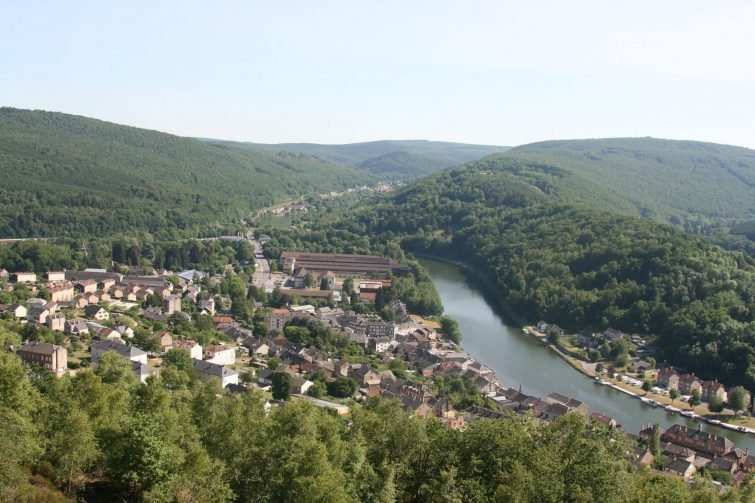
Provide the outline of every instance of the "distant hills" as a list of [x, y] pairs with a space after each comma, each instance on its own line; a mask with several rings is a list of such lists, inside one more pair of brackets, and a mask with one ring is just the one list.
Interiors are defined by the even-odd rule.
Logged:
[[435, 172], [481, 158], [491, 154], [507, 151], [510, 147], [418, 140], [388, 140], [338, 145], [299, 143], [265, 144], [229, 142], [214, 140], [205, 140], [215, 144], [229, 145], [254, 151], [279, 152], [283, 151], [310, 155], [336, 163], [351, 166], [365, 171], [384, 180], [407, 182]]
[[711, 225], [755, 218], [755, 151], [740, 147], [700, 142], [665, 140], [650, 138], [620, 138], [614, 139], [552, 141], [519, 146], [503, 154], [491, 156], [471, 164], [470, 168], [511, 174], [529, 180], [545, 192], [564, 200], [683, 226], [689, 230], [701, 230]]
[[143, 231], [166, 237], [176, 233], [195, 234], [201, 226], [216, 223], [229, 223], [285, 198], [325, 192], [376, 182], [376, 178], [363, 171], [306, 154], [256, 151], [150, 131], [62, 113], [0, 108], [0, 220], [0, 237], [108, 235], [117, 232]]

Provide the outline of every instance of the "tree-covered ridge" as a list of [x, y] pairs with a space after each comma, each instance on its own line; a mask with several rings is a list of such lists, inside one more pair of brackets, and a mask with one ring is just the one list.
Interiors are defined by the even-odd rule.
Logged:
[[755, 213], [755, 151], [746, 148], [701, 142], [664, 140], [651, 138], [620, 138], [612, 139], [549, 141], [520, 146], [503, 154], [491, 156], [478, 163], [478, 168], [515, 173], [523, 167], [538, 169], [558, 178], [554, 194], [571, 202], [579, 201], [607, 209], [685, 226], [693, 232], [712, 224], [752, 218]]
[[499, 288], [500, 297], [525, 319], [534, 322], [542, 318], [571, 330], [615, 328], [658, 336], [658, 343], [669, 361], [694, 371], [703, 378], [717, 378], [729, 384], [755, 388], [755, 266], [752, 259], [741, 252], [730, 252], [673, 227], [638, 218], [565, 203], [548, 193], [559, 188], [547, 185], [560, 176], [560, 171], [529, 167], [516, 173], [496, 173], [478, 166], [467, 166], [428, 177], [346, 218], [338, 226], [358, 235], [371, 236], [374, 243], [399, 242], [409, 250], [444, 256], [475, 267]]
[[3, 455], [0, 476], [0, 501], [71, 501], [47, 487], [53, 483], [69, 496], [96, 497], [96, 501], [195, 502], [367, 502], [631, 502], [751, 502], [753, 485], [749, 480], [721, 498], [706, 483], [688, 491], [683, 481], [668, 478], [630, 464], [630, 448], [621, 433], [572, 413], [544, 426], [529, 419], [475, 421], [462, 431], [443, 428], [438, 421], [411, 417], [395, 402], [373, 399], [362, 406], [354, 404], [350, 417], [342, 418], [295, 398], [266, 410], [266, 399], [259, 390], [230, 395], [215, 382], [201, 384], [187, 358], [165, 358], [160, 377], [150, 377], [145, 385], [139, 383], [128, 361], [113, 353], [104, 355], [95, 370], [82, 370], [74, 377], [52, 378], [27, 369], [13, 353], [0, 352], [0, 412], [5, 434], [0, 436]]
[[336, 145], [330, 145], [303, 143], [266, 144], [225, 142], [221, 143], [258, 151], [277, 152], [284, 151], [316, 156], [329, 161], [362, 169], [384, 180], [397, 181], [411, 181], [425, 175], [481, 158], [494, 153], [506, 151], [508, 147], [419, 140], [384, 140], [378, 141]]
[[247, 217], [255, 210], [272, 204], [284, 198], [331, 191], [368, 183], [373, 179], [365, 173], [306, 155], [256, 152], [60, 113], [2, 108], [0, 112], [0, 212], [0, 237], [105, 235], [120, 231], [146, 231], [160, 235], [189, 230], [205, 224]]

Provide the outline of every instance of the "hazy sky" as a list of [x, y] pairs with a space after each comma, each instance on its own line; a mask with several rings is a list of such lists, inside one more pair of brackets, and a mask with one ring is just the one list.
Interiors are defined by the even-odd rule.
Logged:
[[428, 139], [511, 145], [556, 138], [647, 136], [704, 140], [755, 147], [755, 3], [751, 1], [455, 1], [196, 1], [63, 1], [3, 0], [0, 4], [0, 105], [61, 111], [184, 135], [266, 142], [301, 141], [335, 143], [380, 139]]

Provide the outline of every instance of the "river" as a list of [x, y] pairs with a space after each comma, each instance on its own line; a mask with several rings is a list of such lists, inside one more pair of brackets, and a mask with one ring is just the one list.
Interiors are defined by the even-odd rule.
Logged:
[[[544, 398], [553, 391], [586, 403], [593, 410], [615, 418], [627, 431], [638, 433], [644, 424], [659, 423], [663, 429], [675, 423], [685, 424], [694, 428], [699, 424], [681, 416], [668, 414], [665, 410], [648, 406], [636, 399], [606, 386], [602, 386], [577, 371], [538, 341], [522, 332], [522, 326], [509, 326], [492, 298], [486, 298], [484, 286], [470, 274], [455, 265], [423, 258], [421, 262], [428, 271], [439, 293], [445, 309], [445, 313], [458, 321], [463, 338], [462, 345], [466, 352], [494, 370], [497, 376], [506, 386], [516, 388], [521, 387], [523, 393]], [[755, 451], [755, 437], [709, 425], [703, 423], [704, 430], [723, 435], [731, 440], [740, 448], [749, 448]]]

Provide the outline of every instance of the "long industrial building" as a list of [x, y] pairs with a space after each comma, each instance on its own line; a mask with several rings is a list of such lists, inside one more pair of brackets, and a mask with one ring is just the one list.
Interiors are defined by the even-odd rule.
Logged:
[[408, 275], [409, 267], [391, 259], [377, 256], [364, 255], [295, 252], [283, 251], [281, 255], [282, 268], [292, 274], [296, 271], [303, 268], [309, 271], [331, 271], [337, 274], [372, 276], [385, 276], [391, 273], [397, 276]]

